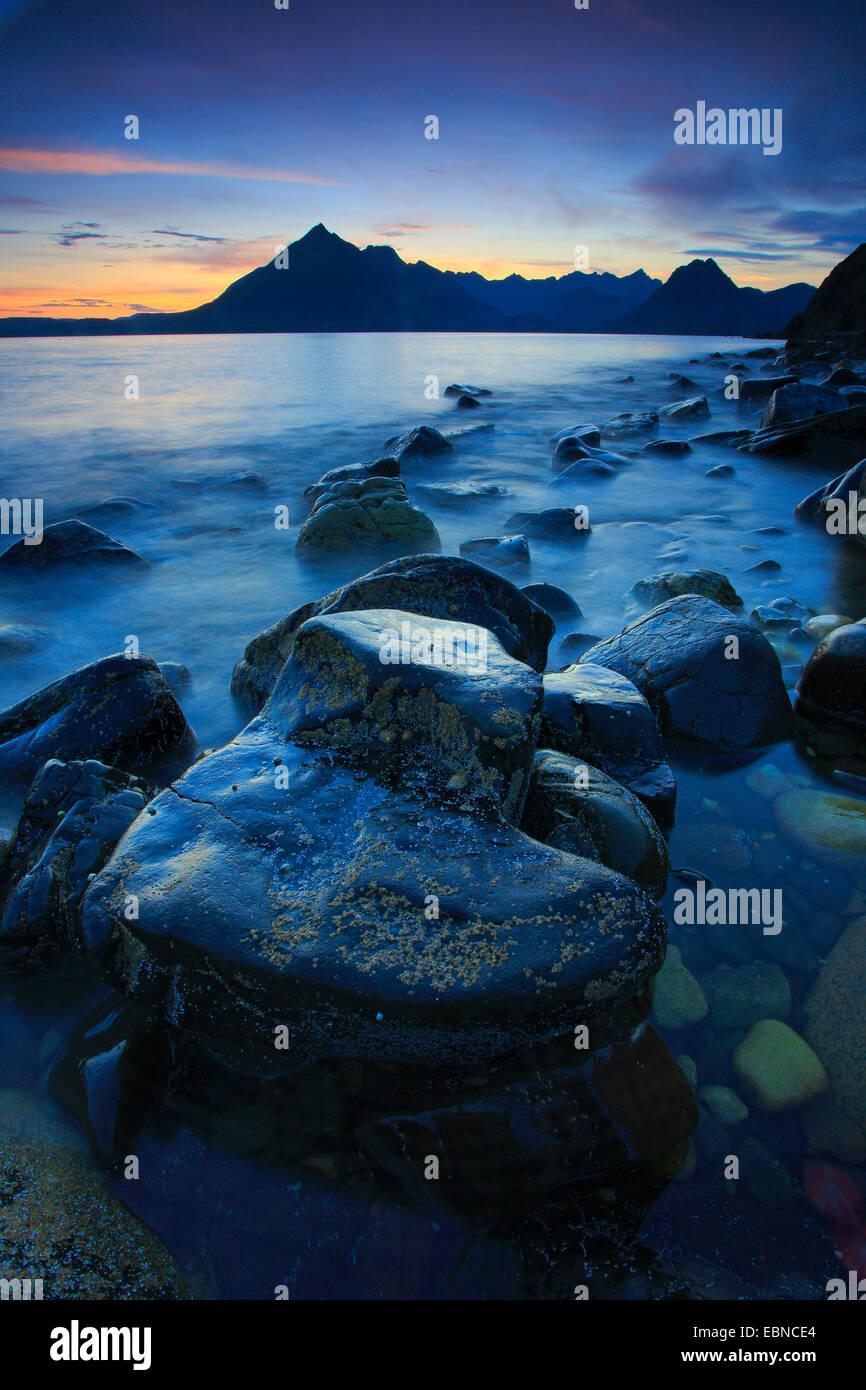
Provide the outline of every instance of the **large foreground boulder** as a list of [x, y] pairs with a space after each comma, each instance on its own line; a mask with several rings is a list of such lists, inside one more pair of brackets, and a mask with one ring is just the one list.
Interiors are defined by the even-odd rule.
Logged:
[[543, 670], [555, 626], [550, 616], [512, 583], [477, 563], [452, 556], [421, 555], [394, 560], [311, 603], [305, 604], [252, 640], [232, 673], [232, 692], [256, 713], [268, 698], [291, 651], [295, 634], [304, 621], [320, 614], [384, 608], [405, 610], [414, 614], [470, 624], [490, 630], [508, 654], [538, 670]]
[[[362, 630], [382, 621], [368, 614], [314, 619], [309, 637], [295, 647], [263, 712], [226, 748], [205, 758], [149, 805], [92, 884], [82, 907], [86, 946], [99, 954], [113, 983], [149, 1010], [164, 1013], [226, 1061], [259, 1073], [292, 1070], [309, 1055], [329, 1055], [469, 1067], [574, 1026], [574, 1020], [632, 998], [659, 966], [665, 939], [664, 921], [651, 898], [629, 879], [603, 866], [536, 842], [482, 804], [484, 791], [508, 786], [502, 804], [520, 804], [515, 788], [530, 772], [536, 675], [511, 672], [498, 693], [485, 675], [445, 668], [419, 654], [409, 665], [388, 665], [372, 684], [369, 662], [348, 652]], [[455, 769], [472, 768], [473, 784], [453, 785]], [[338, 631], [346, 669], [333, 669]], [[133, 921], [123, 911], [131, 893], [139, 906]], [[374, 710], [360, 712], [366, 691]], [[502, 743], [484, 733], [499, 727]], [[288, 1027], [289, 1047], [276, 1035]]]
[[795, 715], [798, 724], [818, 753], [824, 756], [848, 755], [866, 757], [866, 623], [860, 622], [838, 627], [820, 642], [807, 663], [797, 688]]
[[113, 655], [76, 671], [33, 694], [0, 715], [0, 769], [8, 775], [31, 777], [50, 757], [70, 762], [93, 759], [131, 771], [146, 769], [158, 759], [172, 754], [181, 760], [192, 755], [196, 743], [182, 711], [155, 661], [149, 658]]
[[838, 391], [825, 386], [818, 386], [797, 382], [777, 388], [772, 394], [764, 410], [761, 420], [761, 429], [846, 409], [848, 404], [844, 396]]
[[789, 738], [793, 728], [793, 716], [777, 655], [764, 636], [745, 619], [702, 597], [687, 595], [669, 600], [632, 622], [620, 633], [593, 646], [579, 660], [608, 667], [625, 676], [647, 697], [664, 737], [732, 750], [757, 748]]

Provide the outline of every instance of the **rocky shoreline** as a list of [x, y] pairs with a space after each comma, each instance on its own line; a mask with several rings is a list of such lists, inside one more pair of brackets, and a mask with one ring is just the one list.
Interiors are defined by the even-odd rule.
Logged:
[[[568, 665], [551, 670], [547, 654], [557, 626], [581, 617], [567, 588], [520, 583], [536, 537], [570, 550], [594, 543], [580, 484], [628, 469], [635, 451], [674, 455], [720, 441], [737, 450], [827, 461], [828, 482], [798, 507], [799, 517], [826, 524], [836, 499], [866, 511], [866, 359], [840, 358], [836, 342], [750, 350], [751, 366], [719, 359], [748, 400], [765, 402], [759, 427], [667, 440], [665, 422], [708, 419], [707, 396], [562, 429], [551, 441], [551, 506], [511, 516], [502, 535], [470, 536], [449, 556], [421, 502], [449, 497], [459, 508], [471, 482], [425, 483], [425, 459], [459, 456], [461, 438], [424, 425], [385, 441], [380, 457], [311, 478], [295, 546], [314, 571], [318, 556], [357, 553], [359, 577], [303, 604], [251, 639], [235, 665], [231, 690], [249, 722], [223, 749], [199, 751], [178, 697], [178, 672], [145, 656], [110, 655], [53, 683], [0, 715], [0, 767], [24, 799], [17, 831], [2, 853], [0, 968], [9, 978], [62, 974], [85, 959], [116, 992], [98, 1028], [83, 1027], [51, 1083], [57, 1099], [81, 1121], [99, 1166], [115, 1173], [148, 1110], [158, 1103], [236, 1145], [240, 1114], [257, 1119], [247, 1150], [288, 1161], [317, 1146], [339, 1181], [397, 1184], [408, 1202], [440, 1200], [470, 1226], [513, 1226], [531, 1210], [580, 1198], [567, 1220], [587, 1222], [598, 1185], [623, 1184], [632, 1205], [629, 1241], [666, 1188], [701, 1177], [771, 1209], [816, 1213], [828, 1256], [866, 1262], [866, 1066], [861, 984], [866, 977], [866, 619], [812, 611], [792, 595], [746, 611], [728, 577], [713, 570], [670, 570], [643, 578], [624, 601], [622, 631], [598, 641], [589, 635]], [[46, 527], [42, 546], [13, 543], [0, 563], [17, 574], [95, 565], [137, 574], [147, 561], [88, 523], [74, 519]], [[698, 884], [723, 893], [782, 892], [780, 923], [678, 919], [675, 908]], [[677, 804], [677, 771], [690, 762], [735, 773], [738, 799]], [[701, 1298], [700, 1279], [650, 1263], [640, 1276]], [[445, 392], [459, 411], [483, 410], [490, 392], [457, 382]], [[808, 760], [808, 774], [776, 765], [784, 748]], [[760, 1296], [793, 1297], [776, 1269]], [[0, 1275], [15, 1263], [0, 1222]], [[327, 1087], [340, 1122], [319, 1113]]]

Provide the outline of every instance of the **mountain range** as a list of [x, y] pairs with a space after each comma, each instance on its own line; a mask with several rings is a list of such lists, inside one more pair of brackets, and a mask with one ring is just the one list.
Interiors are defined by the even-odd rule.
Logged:
[[781, 335], [790, 318], [805, 309], [815, 288], [799, 283], [769, 292], [737, 287], [712, 259], [680, 266], [664, 284], [639, 270], [629, 275], [575, 271], [557, 278], [529, 279], [515, 274], [500, 280], [489, 280], [475, 272], [440, 271], [424, 262], [405, 263], [391, 246], [370, 246], [360, 249], [318, 224], [288, 247], [287, 266], [269, 262], [238, 279], [214, 300], [191, 310], [169, 313], [139, 313], [115, 319], [0, 318], [0, 337], [255, 332], [594, 332], [765, 335]]

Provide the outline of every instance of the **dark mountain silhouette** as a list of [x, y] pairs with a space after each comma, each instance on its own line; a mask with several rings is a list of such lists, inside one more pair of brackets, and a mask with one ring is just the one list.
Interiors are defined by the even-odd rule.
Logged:
[[814, 287], [799, 283], [768, 292], [737, 287], [713, 259], [697, 260], [675, 270], [665, 284], [655, 290], [639, 305], [618, 318], [610, 327], [619, 332], [756, 336], [783, 336], [790, 316], [805, 307], [814, 292]]
[[[691, 333], [768, 333], [780, 328], [810, 298], [811, 287], [795, 286], [765, 294], [753, 289], [738, 289], [711, 260], [678, 269], [664, 286], [640, 270], [628, 276], [579, 272], [534, 281], [515, 275], [493, 282], [476, 273], [443, 272], [421, 261], [408, 265], [390, 246], [355, 247], [319, 224], [288, 248], [288, 265], [282, 269], [272, 261], [240, 278], [209, 304], [174, 313], [140, 313], [118, 319], [0, 319], [0, 336], [79, 336], [131, 334], [378, 331], [521, 332], [572, 332], [619, 331]], [[695, 267], [703, 269], [702, 282], [694, 285]], [[642, 320], [639, 315], [652, 305], [658, 306]]]
[[796, 314], [788, 325], [787, 335], [794, 340], [837, 334], [855, 334], [861, 339], [866, 338], [866, 242], [862, 244], [836, 266], [820, 285], [802, 312]]
[[575, 324], [584, 332], [601, 331], [615, 317], [642, 302], [662, 282], [651, 278], [641, 269], [627, 276], [619, 277], [609, 273], [572, 272], [564, 276], [533, 280], [514, 274], [502, 280], [488, 280], [476, 272], [445, 272], [449, 277], [484, 303], [502, 313], [514, 316], [540, 314], [553, 326], [565, 331], [575, 331]]

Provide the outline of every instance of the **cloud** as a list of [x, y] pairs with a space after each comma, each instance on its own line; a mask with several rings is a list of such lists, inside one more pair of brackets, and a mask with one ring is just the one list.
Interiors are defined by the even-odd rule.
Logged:
[[4, 147], [0, 149], [0, 169], [20, 173], [47, 174], [80, 174], [94, 176], [157, 174], [247, 179], [331, 186], [342, 186], [334, 181], [311, 174], [284, 170], [266, 169], [220, 161], [205, 161], [193, 162], [147, 158], [127, 152], [43, 150]]
[[847, 211], [831, 212], [813, 209], [807, 210], [790, 210], [779, 215], [770, 223], [773, 229], [781, 233], [807, 238], [812, 245], [819, 249], [849, 252], [866, 239], [866, 207]]
[[68, 232], [64, 231], [56, 235], [54, 239], [56, 243], [62, 247], [70, 247], [75, 245], [80, 241], [88, 239], [107, 239], [105, 235], [101, 233], [84, 231], [85, 232]]
[[153, 235], [157, 236], [166, 235], [199, 242], [209, 242], [223, 244], [227, 242], [230, 238], [185, 232], [171, 229], [155, 229], [150, 232], [141, 233], [144, 235]]
[[791, 259], [790, 251], [776, 252], [767, 252], [740, 250], [735, 250], [728, 248], [708, 247], [710, 248], [686, 248], [677, 254], [698, 257], [722, 257], [747, 262], [772, 261], [787, 261]]

